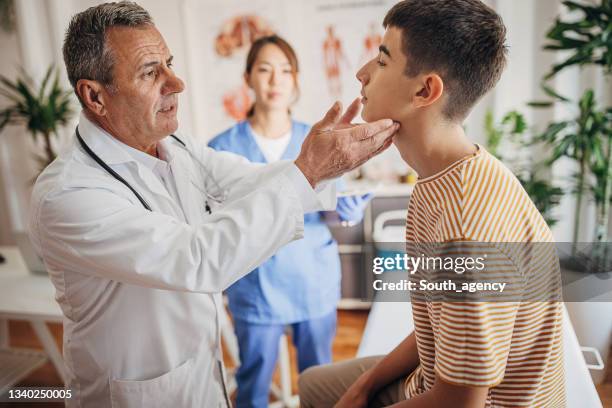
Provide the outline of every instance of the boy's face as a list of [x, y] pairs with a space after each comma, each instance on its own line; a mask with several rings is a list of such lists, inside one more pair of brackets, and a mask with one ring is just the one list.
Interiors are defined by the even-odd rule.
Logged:
[[405, 75], [407, 59], [402, 50], [402, 33], [400, 29], [390, 26], [385, 32], [378, 56], [366, 63], [359, 71], [356, 76], [362, 85], [362, 101], [363, 105], [362, 114], [363, 119], [369, 122], [384, 118], [390, 118], [399, 122], [407, 118], [415, 111], [411, 104], [414, 95], [418, 90], [418, 77], [410, 78]]

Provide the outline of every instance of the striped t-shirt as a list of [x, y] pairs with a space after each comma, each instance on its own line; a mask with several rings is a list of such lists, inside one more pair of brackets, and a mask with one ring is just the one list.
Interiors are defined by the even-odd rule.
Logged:
[[[562, 303], [557, 301], [479, 301], [461, 302], [416, 300], [413, 296], [412, 303], [420, 365], [406, 380], [406, 394], [408, 398], [432, 388], [436, 374], [446, 382], [457, 385], [490, 387], [486, 407], [565, 407], [565, 399], [562, 339]], [[406, 240], [409, 247], [411, 243], [444, 243], [458, 241], [493, 243], [498, 250], [495, 261], [506, 268], [511, 267], [525, 279], [526, 290], [535, 285], [539, 275], [558, 273], [558, 262], [554, 256], [538, 255], [539, 259], [521, 260], [503, 246], [509, 243], [528, 243], [553, 242], [553, 237], [545, 222], [514, 175], [494, 157], [479, 146], [477, 152], [455, 163], [436, 175], [418, 181], [409, 202], [406, 233]]]

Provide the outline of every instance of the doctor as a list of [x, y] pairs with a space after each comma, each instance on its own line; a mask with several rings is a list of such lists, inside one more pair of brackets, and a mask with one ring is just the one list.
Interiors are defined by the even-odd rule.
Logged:
[[359, 108], [354, 103], [341, 118], [338, 104], [311, 130], [296, 161], [283, 161], [267, 166], [255, 165], [229, 153], [216, 153], [197, 140], [176, 134], [178, 97], [185, 84], [172, 72], [172, 55], [147, 12], [135, 3], [122, 2], [97, 5], [73, 17], [66, 34], [63, 51], [69, 79], [83, 108], [73, 143], [39, 177], [33, 191], [30, 224], [31, 239], [44, 260], [56, 290], [56, 297], [64, 313], [64, 354], [73, 398], [66, 401], [68, 407], [216, 407], [229, 405], [224, 380], [218, 317], [222, 306], [220, 292], [268, 258], [283, 245], [302, 236], [304, 213], [335, 208], [335, 192], [323, 182], [343, 174], [389, 146], [398, 127], [387, 120], [361, 125], [349, 124]]

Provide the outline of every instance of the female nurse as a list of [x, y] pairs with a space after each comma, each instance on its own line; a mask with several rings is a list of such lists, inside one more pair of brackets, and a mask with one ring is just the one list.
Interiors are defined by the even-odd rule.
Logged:
[[[304, 238], [289, 244], [249, 274], [234, 284], [226, 291], [239, 345], [241, 364], [237, 373], [238, 392], [236, 403], [237, 407], [267, 407], [269, 391], [278, 353], [279, 341], [287, 325], [291, 325], [293, 342], [297, 350], [298, 368], [300, 372], [311, 366], [331, 362], [331, 347], [336, 328], [336, 308], [340, 293], [340, 262], [337, 244], [319, 213], [311, 213], [304, 216]], [[298, 95], [298, 62], [295, 52], [287, 42], [278, 36], [266, 36], [254, 42], [248, 54], [244, 79], [255, 95], [255, 101], [248, 114], [248, 118], [215, 137], [209, 144], [213, 149], [237, 153], [254, 162], [268, 163], [297, 157], [302, 143], [309, 130], [309, 125], [291, 119], [290, 107]], [[337, 213], [342, 220], [357, 222], [361, 219], [370, 196], [357, 197], [343, 197], [338, 200]]]

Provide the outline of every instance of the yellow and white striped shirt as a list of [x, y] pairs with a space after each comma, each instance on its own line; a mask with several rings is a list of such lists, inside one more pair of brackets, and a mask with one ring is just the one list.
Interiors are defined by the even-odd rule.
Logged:
[[[461, 302], [416, 300], [413, 296], [412, 303], [420, 365], [405, 382], [407, 399], [433, 387], [436, 375], [448, 383], [467, 386], [485, 386], [490, 388], [486, 407], [565, 407], [565, 399], [562, 339], [562, 303], [557, 301]], [[526, 291], [552, 282], [545, 275], [558, 274], [558, 260], [554, 254], [543, 252], [524, 259], [507, 249], [508, 243], [526, 243], [553, 242], [553, 237], [545, 222], [514, 175], [494, 157], [479, 146], [477, 152], [455, 163], [436, 175], [418, 181], [409, 203], [406, 233], [406, 243], [444, 243], [456, 241], [491, 243], [497, 248], [494, 255], [489, 254], [488, 262], [495, 265], [493, 273], [510, 268], [524, 278]]]

